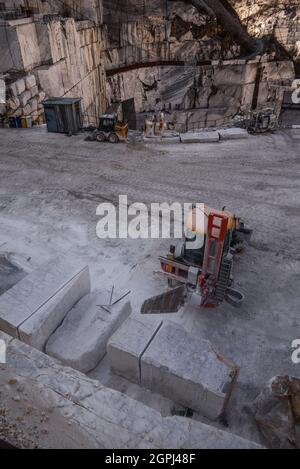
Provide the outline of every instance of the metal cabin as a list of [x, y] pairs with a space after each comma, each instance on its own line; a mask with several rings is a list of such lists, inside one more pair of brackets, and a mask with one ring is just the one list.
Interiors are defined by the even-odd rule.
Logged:
[[81, 104], [81, 98], [49, 98], [43, 102], [44, 109], [48, 132], [72, 134], [78, 133], [83, 127], [80, 102]]

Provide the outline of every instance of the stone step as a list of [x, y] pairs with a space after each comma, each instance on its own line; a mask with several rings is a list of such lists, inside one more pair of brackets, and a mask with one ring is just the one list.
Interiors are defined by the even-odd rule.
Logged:
[[141, 384], [141, 378], [140, 361], [144, 352], [157, 333], [162, 324], [162, 320], [150, 316], [147, 318], [128, 318], [121, 328], [109, 339], [107, 350], [111, 369], [114, 373], [127, 379], [137, 384]]
[[[0, 421], [0, 433], [7, 443], [19, 448], [32, 449], [82, 449], [96, 448], [109, 449], [137, 449], [141, 448], [156, 449], [174, 448], [183, 449], [262, 449], [260, 445], [219, 429], [194, 420], [181, 417], [171, 417], [163, 418], [160, 413], [133, 399], [119, 392], [102, 386], [100, 382], [88, 378], [81, 373], [61, 365], [54, 359], [19, 341], [6, 336], [0, 332], [0, 340], [7, 342], [7, 365], [0, 365], [1, 412]], [[20, 415], [22, 420], [20, 425]]]
[[89, 269], [87, 267], [75, 277], [71, 281], [40, 308], [38, 309], [36, 313], [27, 319], [24, 323], [19, 326], [18, 333], [20, 340], [42, 351], [44, 350], [46, 343], [51, 335], [61, 323], [67, 314], [78, 301], [90, 291], [90, 280]]
[[172, 400], [196, 411], [209, 419], [214, 420], [221, 416], [227, 406], [238, 370], [234, 365], [230, 365], [218, 355], [214, 351], [210, 342], [190, 335], [181, 327], [171, 323], [164, 323], [141, 358], [141, 382], [143, 386], [166, 397], [172, 396]]
[[68, 312], [81, 297], [90, 292], [90, 281], [89, 268], [81, 262], [68, 256], [61, 256], [48, 262], [27, 276], [0, 297], [0, 330], [9, 334], [13, 337], [21, 339], [42, 350], [49, 337], [61, 323]]
[[[104, 309], [99, 305], [109, 305], [111, 292], [99, 292], [95, 291], [82, 298], [68, 314], [61, 325], [50, 338], [46, 346], [46, 353], [57, 359], [64, 364], [82, 372], [86, 373], [94, 369], [102, 359], [106, 353], [107, 342], [112, 335], [131, 313], [131, 306], [127, 297], [113, 306]], [[121, 298], [122, 294], [114, 293], [114, 300]]]
[[108, 355], [113, 371], [122, 376], [137, 383], [153, 392], [160, 394], [184, 406], [195, 410], [204, 416], [213, 420], [217, 419], [224, 411], [229, 401], [235, 380], [238, 373], [238, 367], [230, 363], [214, 351], [210, 342], [188, 334], [183, 328], [170, 322], [161, 324], [160, 320], [147, 317], [140, 318], [129, 318], [111, 339], [108, 344]]

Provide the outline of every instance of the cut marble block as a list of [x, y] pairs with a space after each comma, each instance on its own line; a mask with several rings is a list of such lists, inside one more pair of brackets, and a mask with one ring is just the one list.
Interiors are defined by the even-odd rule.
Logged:
[[[80, 299], [81, 295], [90, 292], [90, 283], [89, 270], [87, 266], [81, 264], [74, 259], [63, 256], [47, 263], [27, 276], [0, 297], [0, 330], [18, 339], [21, 330], [23, 338], [27, 337], [29, 341], [43, 343], [60, 324], [71, 307]], [[42, 331], [44, 338], [37, 337]], [[60, 299], [63, 303], [63, 305], [58, 304]]]
[[231, 129], [226, 129], [218, 130], [219, 135], [221, 140], [230, 140], [248, 138], [249, 136], [249, 134], [247, 130], [239, 128], [229, 128]]
[[116, 333], [111, 338], [108, 343], [107, 350], [111, 369], [114, 373], [123, 377], [135, 383], [140, 384], [141, 382], [140, 371], [140, 359], [158, 330], [162, 326], [162, 321], [156, 318], [147, 317], [149, 318], [142, 317], [141, 319], [133, 318], [128, 318]]
[[148, 144], [175, 144], [180, 143], [180, 138], [179, 136], [175, 136], [157, 137], [159, 136], [151, 137], [145, 137], [147, 136], [143, 137], [143, 141]]
[[[261, 449], [261, 446], [232, 434], [197, 421], [180, 417], [171, 417], [163, 418], [160, 413], [118, 391], [103, 387], [98, 381], [92, 380], [75, 370], [62, 366], [54, 359], [15, 339], [10, 340], [0, 332], [0, 339], [8, 339], [7, 365], [0, 365], [0, 391], [2, 415], [0, 419], [0, 432], [2, 439], [17, 447], [24, 448], [76, 448], [132, 449], [137, 448], [162, 449], [173, 448], [196, 449], [208, 448]], [[22, 424], [19, 423], [22, 415]]]
[[0, 365], [3, 364], [5, 364], [7, 361], [7, 348], [9, 344], [13, 339], [12, 337], [0, 331]]
[[9, 335], [1, 331], [0, 332], [0, 340], [7, 345], [13, 340], [13, 339], [14, 338]]
[[209, 341], [190, 335], [180, 326], [170, 323], [164, 323], [155, 336], [143, 354], [141, 361], [141, 385], [186, 407], [193, 409], [209, 419], [215, 420], [223, 413], [229, 400], [238, 371], [237, 367], [229, 363], [214, 351]]
[[90, 280], [89, 269], [87, 267], [77, 275], [63, 288], [40, 308], [39, 308], [35, 314], [27, 319], [18, 329], [20, 340], [42, 351], [43, 351], [49, 338], [62, 322], [67, 314], [80, 299], [90, 292]]
[[[46, 350], [47, 354], [60, 360], [62, 363], [80, 371], [86, 373], [94, 369], [102, 359], [106, 353], [107, 342], [112, 335], [131, 313], [131, 305], [127, 298], [125, 298], [113, 306], [110, 306], [108, 311], [99, 305], [108, 305], [110, 296], [109, 292], [100, 293], [96, 291], [84, 297], [69, 313], [61, 325], [50, 338], [46, 346]], [[118, 298], [117, 293], [114, 297]]]
[[220, 138], [219, 134], [220, 133], [211, 131], [212, 132], [199, 132], [191, 133], [193, 132], [182, 134], [180, 136], [181, 142], [184, 143], [208, 143], [219, 142]]

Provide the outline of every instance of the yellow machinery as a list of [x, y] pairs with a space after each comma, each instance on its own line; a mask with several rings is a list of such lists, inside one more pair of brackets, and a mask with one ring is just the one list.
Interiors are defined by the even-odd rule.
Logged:
[[243, 122], [243, 127], [247, 129], [250, 134], [260, 134], [268, 132], [274, 132], [278, 127], [278, 117], [272, 109], [266, 108], [268, 109], [264, 109], [250, 112], [245, 118]]
[[98, 129], [95, 130], [93, 134], [93, 139], [98, 140], [96, 141], [103, 142], [108, 141], [111, 143], [115, 143], [124, 142], [127, 137], [129, 128], [127, 123], [123, 123], [118, 121], [114, 115], [106, 115], [100, 116]]
[[[215, 210], [205, 205], [203, 210], [196, 206], [189, 214], [186, 224], [185, 238], [176, 246], [171, 246], [168, 254], [159, 258], [161, 266], [160, 274], [167, 278], [169, 287], [177, 286], [163, 294], [149, 299], [142, 306], [141, 314], [169, 313], [176, 312], [188, 298], [190, 303], [202, 307], [215, 307], [225, 301], [237, 307], [243, 303], [244, 295], [240, 292], [232, 288], [233, 280], [233, 263], [234, 255], [240, 252], [251, 237], [252, 230], [245, 228], [244, 224], [236, 214], [225, 210]], [[202, 217], [197, 216], [197, 210], [202, 210]], [[200, 219], [201, 225], [197, 224]], [[196, 241], [195, 246], [191, 244]]]

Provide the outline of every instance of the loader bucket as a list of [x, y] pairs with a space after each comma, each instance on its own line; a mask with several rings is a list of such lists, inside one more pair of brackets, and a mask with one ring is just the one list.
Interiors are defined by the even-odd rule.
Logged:
[[151, 298], [145, 301], [141, 309], [141, 314], [155, 314], [174, 313], [178, 312], [180, 308], [184, 305], [186, 294], [186, 286], [182, 285], [159, 295]]

